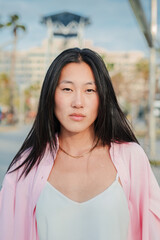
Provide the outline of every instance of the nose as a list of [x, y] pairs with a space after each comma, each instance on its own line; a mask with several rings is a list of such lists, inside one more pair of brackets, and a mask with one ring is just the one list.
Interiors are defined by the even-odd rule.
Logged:
[[73, 104], [71, 104], [73, 108], [83, 108], [84, 106], [84, 97], [81, 92], [75, 92], [73, 96], [72, 103]]

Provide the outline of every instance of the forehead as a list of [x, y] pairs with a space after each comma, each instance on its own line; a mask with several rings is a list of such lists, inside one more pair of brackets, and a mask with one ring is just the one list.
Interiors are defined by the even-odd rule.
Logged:
[[84, 62], [79, 62], [81, 63], [70, 63], [63, 67], [63, 68], [60, 75], [59, 82], [66, 80], [67, 81], [77, 82], [82, 83], [88, 81], [96, 82], [95, 81], [95, 80], [93, 72], [90, 66]]

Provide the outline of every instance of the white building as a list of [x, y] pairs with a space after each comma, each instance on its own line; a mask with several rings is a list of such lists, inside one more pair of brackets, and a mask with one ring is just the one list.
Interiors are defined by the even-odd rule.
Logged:
[[[64, 38], [54, 38], [54, 42], [53, 40], [50, 51], [50, 55], [48, 57], [48, 52], [47, 39], [43, 41], [41, 45], [30, 48], [29, 50], [19, 51], [16, 53], [15, 80], [18, 84], [21, 83], [25, 83], [30, 84], [36, 82], [41, 83], [44, 79], [45, 74], [49, 65], [58, 54], [66, 48], [75, 47], [79, 46], [78, 39], [75, 38], [68, 41], [67, 46], [65, 42], [65, 48], [64, 45]], [[113, 68], [110, 72], [111, 76], [118, 72], [123, 72], [128, 79], [128, 80], [133, 76], [133, 72], [135, 68], [135, 64], [144, 57], [144, 53], [139, 51], [121, 52], [111, 52], [101, 48], [95, 47], [89, 39], [84, 42], [84, 47], [92, 49], [96, 51], [101, 55], [102, 55], [106, 63], [112, 64]], [[11, 52], [1, 51], [0, 54], [0, 73], [4, 72], [9, 74], [11, 65]]]

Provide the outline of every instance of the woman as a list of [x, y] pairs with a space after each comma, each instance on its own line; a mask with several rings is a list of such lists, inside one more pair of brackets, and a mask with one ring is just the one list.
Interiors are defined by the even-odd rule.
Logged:
[[160, 190], [151, 170], [147, 157], [138, 142], [117, 102], [108, 72], [102, 59], [98, 54], [88, 49], [73, 48], [64, 51], [53, 61], [45, 77], [41, 93], [37, 115], [32, 128], [21, 148], [11, 163], [6, 174], [0, 196], [0, 239], [29, 240], [43, 239], [70, 240], [94, 239], [99, 240], [109, 239], [116, 240], [160, 240]]

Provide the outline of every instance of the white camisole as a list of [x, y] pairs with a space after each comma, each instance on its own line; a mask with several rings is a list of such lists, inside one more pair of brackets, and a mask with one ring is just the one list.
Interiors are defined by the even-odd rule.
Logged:
[[36, 208], [36, 215], [38, 232], [40, 240], [127, 240], [128, 227], [129, 223], [129, 212], [126, 198], [122, 187], [118, 180], [118, 173], [116, 179], [106, 190], [87, 201], [81, 203], [73, 201], [67, 197], [55, 188], [48, 182], [46, 184], [42, 191], [37, 203]]

